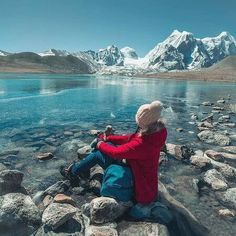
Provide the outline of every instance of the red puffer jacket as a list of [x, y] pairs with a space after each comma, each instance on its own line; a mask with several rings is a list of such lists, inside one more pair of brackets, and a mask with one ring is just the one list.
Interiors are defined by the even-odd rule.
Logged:
[[160, 153], [161, 148], [165, 143], [167, 136], [167, 131], [165, 127], [159, 131], [148, 135], [140, 136], [138, 134], [126, 135], [125, 136], [111, 135], [106, 140], [120, 146], [112, 146], [107, 143], [103, 142], [100, 144], [98, 149], [105, 154], [115, 159], [126, 159], [132, 171], [134, 177], [135, 187], [135, 198], [138, 203], [147, 204], [155, 200], [157, 196], [158, 188], [158, 169]]

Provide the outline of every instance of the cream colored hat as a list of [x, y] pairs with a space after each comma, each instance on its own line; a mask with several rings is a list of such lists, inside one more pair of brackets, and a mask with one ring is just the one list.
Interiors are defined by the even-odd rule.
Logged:
[[163, 106], [161, 102], [159, 101], [155, 101], [150, 104], [145, 104], [139, 107], [139, 108], [136, 114], [136, 122], [140, 128], [145, 128], [152, 124], [156, 122], [160, 119], [161, 113]]

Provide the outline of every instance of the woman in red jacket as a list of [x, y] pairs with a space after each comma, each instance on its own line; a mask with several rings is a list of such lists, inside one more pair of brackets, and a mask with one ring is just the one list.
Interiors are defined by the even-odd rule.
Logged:
[[150, 104], [143, 104], [138, 110], [136, 114], [136, 122], [139, 128], [137, 132], [133, 134], [120, 136], [118, 135], [100, 136], [101, 140], [100, 139], [96, 146], [97, 151], [93, 152], [80, 162], [72, 164], [71, 166], [66, 169], [62, 172], [73, 176], [77, 176], [88, 170], [95, 165], [98, 164], [105, 169], [111, 164], [121, 164], [123, 158], [125, 159], [133, 174], [135, 191], [135, 198], [138, 203], [147, 204], [155, 200], [157, 196], [158, 188], [158, 168], [160, 152], [161, 149], [165, 143], [167, 136], [167, 131], [164, 125], [160, 120], [162, 105], [160, 101], [155, 101]]

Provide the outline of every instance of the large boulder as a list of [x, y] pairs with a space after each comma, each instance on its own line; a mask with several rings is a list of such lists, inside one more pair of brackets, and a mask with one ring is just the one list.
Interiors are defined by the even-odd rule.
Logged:
[[39, 210], [34, 203], [30, 197], [30, 196], [20, 193], [8, 193], [0, 197], [0, 235], [28, 235], [34, 231], [41, 223], [41, 216]]
[[132, 203], [128, 202], [129, 203], [125, 203], [117, 202], [115, 199], [107, 197], [99, 197], [94, 199], [88, 204], [83, 205], [83, 211], [85, 215], [86, 215], [90, 218], [92, 223], [102, 224], [104, 223], [111, 222], [123, 215], [128, 208], [132, 206]]
[[57, 229], [58, 227], [62, 225], [70, 219], [76, 214], [77, 210], [78, 209], [69, 204], [53, 203], [52, 202], [44, 211], [42, 217], [42, 222], [49, 228], [53, 230]]
[[198, 133], [198, 137], [200, 140], [209, 144], [214, 144], [222, 146], [226, 146], [230, 144], [230, 138], [227, 136], [222, 134], [216, 133], [212, 131], [206, 130], [205, 130]]
[[213, 190], [223, 190], [227, 189], [228, 185], [226, 180], [222, 174], [215, 169], [210, 169], [212, 170], [209, 170], [205, 173], [203, 178], [205, 182], [209, 185], [210, 185]]
[[1, 195], [13, 192], [21, 192], [26, 193], [26, 191], [21, 185], [23, 178], [24, 174], [21, 172], [17, 170], [4, 170], [0, 172], [0, 195]]

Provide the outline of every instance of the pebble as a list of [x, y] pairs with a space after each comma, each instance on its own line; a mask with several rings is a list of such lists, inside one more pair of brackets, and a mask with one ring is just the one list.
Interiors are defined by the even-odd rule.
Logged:
[[57, 194], [54, 198], [54, 202], [61, 203], [66, 203], [70, 204], [74, 206], [76, 206], [76, 203], [75, 202], [71, 197], [64, 194]]
[[37, 158], [40, 160], [47, 160], [52, 159], [54, 155], [50, 152], [45, 152], [47, 153], [41, 153], [37, 155]]

